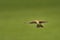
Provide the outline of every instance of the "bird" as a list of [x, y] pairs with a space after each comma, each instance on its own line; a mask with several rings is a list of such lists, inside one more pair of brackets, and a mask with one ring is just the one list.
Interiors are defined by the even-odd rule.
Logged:
[[41, 24], [48, 22], [47, 21], [41, 20], [35, 20], [28, 22], [31, 24], [36, 24], [36, 27], [38, 28], [42, 27], [41, 28], [45, 27]]

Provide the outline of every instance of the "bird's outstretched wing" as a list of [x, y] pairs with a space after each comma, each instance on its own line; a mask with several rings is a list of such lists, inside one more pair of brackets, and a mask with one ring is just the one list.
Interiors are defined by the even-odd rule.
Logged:
[[39, 23], [47, 23], [47, 21], [39, 21]]
[[36, 22], [34, 21], [32, 21], [28, 23], [32, 24], [36, 24]]

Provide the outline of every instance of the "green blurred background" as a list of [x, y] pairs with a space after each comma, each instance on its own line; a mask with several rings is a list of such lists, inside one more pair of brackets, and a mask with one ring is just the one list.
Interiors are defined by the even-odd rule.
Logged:
[[[60, 0], [0, 0], [0, 40], [60, 40]], [[33, 24], [33, 25], [28, 24], [28, 22], [32, 20], [37, 20], [35, 19], [40, 20], [46, 20], [49, 22], [43, 25], [46, 27], [39, 29], [41, 28], [36, 28], [36, 25]]]

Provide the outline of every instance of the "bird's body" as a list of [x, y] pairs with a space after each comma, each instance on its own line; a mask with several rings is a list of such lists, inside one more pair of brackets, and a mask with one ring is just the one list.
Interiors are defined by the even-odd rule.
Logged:
[[42, 23], [46, 23], [46, 21], [40, 20], [34, 20], [29, 23], [31, 24], [36, 24], [37, 26], [37, 28], [43, 27]]

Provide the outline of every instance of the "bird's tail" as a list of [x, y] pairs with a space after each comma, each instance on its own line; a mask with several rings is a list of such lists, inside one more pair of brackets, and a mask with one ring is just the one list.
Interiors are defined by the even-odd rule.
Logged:
[[37, 28], [43, 27], [43, 25], [39, 24], [37, 24]]

